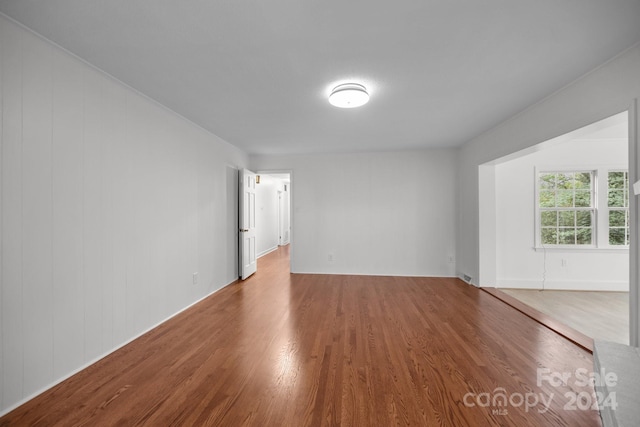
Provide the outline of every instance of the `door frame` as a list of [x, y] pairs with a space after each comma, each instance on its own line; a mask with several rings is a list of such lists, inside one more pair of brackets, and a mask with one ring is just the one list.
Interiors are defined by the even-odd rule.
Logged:
[[259, 175], [285, 174], [289, 174], [290, 183], [289, 184], [289, 224], [290, 228], [289, 237], [289, 242], [290, 250], [289, 248], [290, 260], [290, 272], [295, 273], [295, 267], [295, 217], [294, 200], [295, 196], [294, 191], [295, 186], [294, 183], [294, 173], [293, 169], [260, 169], [255, 172]]
[[[640, 263], [638, 259], [640, 252], [640, 195], [633, 195], [633, 202], [629, 202], [630, 228], [629, 263], [629, 342], [631, 346], [638, 347], [640, 343], [640, 316], [639, 312], [640, 304]], [[630, 186], [640, 180], [640, 138], [638, 126], [640, 125], [640, 120], [639, 99], [634, 99], [628, 109], [629, 143], [629, 178]]]

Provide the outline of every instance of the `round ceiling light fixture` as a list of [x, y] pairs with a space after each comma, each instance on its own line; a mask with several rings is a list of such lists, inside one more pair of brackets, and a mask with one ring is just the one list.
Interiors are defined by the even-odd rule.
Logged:
[[329, 97], [329, 102], [334, 106], [341, 108], [354, 108], [359, 107], [365, 104], [369, 101], [369, 95], [366, 89], [363, 85], [355, 83], [347, 83], [336, 86], [332, 91]]

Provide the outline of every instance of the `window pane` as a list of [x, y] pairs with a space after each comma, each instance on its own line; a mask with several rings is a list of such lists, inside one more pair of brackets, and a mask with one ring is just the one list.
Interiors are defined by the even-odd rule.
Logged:
[[592, 223], [592, 212], [590, 211], [577, 211], [576, 214], [576, 225], [579, 227], [591, 227]]
[[575, 225], [575, 211], [561, 211], [558, 216], [559, 216], [558, 222], [559, 226], [570, 227], [574, 227]]
[[[608, 173], [608, 199], [607, 203], [610, 208], [628, 208], [629, 204], [629, 191], [628, 172], [624, 171], [613, 171]], [[628, 218], [628, 209], [609, 209], [609, 228], [608, 232], [610, 245], [628, 245], [629, 241]]]
[[625, 173], [623, 172], [609, 172], [608, 177], [608, 187], [611, 189], [623, 189], [624, 187], [624, 179]]
[[557, 195], [557, 206], [560, 207], [574, 207], [574, 192], [571, 190], [558, 190]]
[[560, 189], [573, 189], [574, 183], [573, 184], [574, 178], [573, 173], [558, 173], [557, 176], [557, 188]]
[[555, 207], [555, 197], [554, 192], [550, 191], [541, 191], [540, 194], [540, 207]]
[[542, 243], [543, 245], [548, 244], [554, 245], [558, 243], [557, 240], [557, 232], [556, 228], [543, 228], [541, 234], [542, 239]]
[[561, 244], [571, 245], [575, 244], [575, 229], [573, 228], [560, 228], [558, 232], [558, 243]]
[[589, 190], [576, 190], [575, 195], [575, 206], [578, 207], [590, 207], [591, 205], [591, 191]]
[[630, 190], [626, 189], [624, 191], [624, 198], [623, 196], [624, 202], [624, 207], [629, 207], [629, 191]]
[[585, 173], [576, 173], [575, 176], [575, 188], [578, 189], [583, 189], [590, 190], [591, 186], [591, 173]]
[[540, 179], [539, 184], [541, 189], [555, 189], [555, 174], [553, 173], [547, 173], [543, 174], [540, 174]]
[[594, 172], [545, 172], [538, 175], [538, 191], [540, 214], [539, 218], [540, 234], [540, 242], [544, 245], [582, 245], [593, 244], [594, 234], [594, 208], [595, 203], [594, 196]]
[[625, 239], [626, 233], [626, 229], [624, 228], [610, 228], [609, 231], [609, 244], [612, 245], [624, 245], [626, 244]]
[[577, 239], [577, 244], [588, 245], [592, 244], [592, 232], [591, 228], [578, 228], [577, 230], [576, 241]]
[[541, 214], [541, 224], [544, 228], [545, 226], [552, 227], [556, 227], [557, 225], [557, 211], [542, 211]]
[[620, 210], [610, 210], [609, 215], [609, 226], [612, 227], [625, 227], [626, 225], [626, 211]]
[[624, 207], [625, 205], [624, 194], [624, 190], [609, 190], [608, 199], [608, 206], [611, 207]]

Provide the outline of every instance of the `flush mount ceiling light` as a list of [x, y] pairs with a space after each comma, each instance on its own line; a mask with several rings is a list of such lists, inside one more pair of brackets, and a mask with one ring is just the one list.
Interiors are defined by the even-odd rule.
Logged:
[[329, 102], [334, 106], [341, 108], [354, 108], [359, 107], [365, 104], [369, 101], [369, 95], [365, 87], [359, 84], [353, 83], [347, 83], [336, 86], [332, 91], [329, 97]]

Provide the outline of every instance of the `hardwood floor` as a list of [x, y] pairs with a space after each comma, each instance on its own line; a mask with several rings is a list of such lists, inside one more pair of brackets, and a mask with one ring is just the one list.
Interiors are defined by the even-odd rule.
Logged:
[[[593, 393], [592, 386], [579, 387], [573, 375], [578, 367], [592, 372], [591, 355], [501, 301], [456, 279], [289, 274], [287, 247], [260, 258], [258, 272], [248, 280], [227, 287], [116, 352], [1, 418], [0, 425], [79, 425], [316, 426], [323, 425], [366, 426], [416, 425], [421, 426], [599, 426], [598, 411], [565, 408], [579, 392]], [[538, 381], [538, 371], [571, 375], [566, 384], [553, 387], [549, 381]], [[547, 411], [543, 402], [528, 408], [522, 399], [535, 403], [534, 397], [550, 403]], [[493, 398], [503, 392], [509, 400], [503, 407]]]
[[483, 287], [481, 290], [490, 294], [534, 320], [593, 354], [594, 344], [593, 338], [590, 337], [558, 320], [556, 318], [544, 313], [514, 297], [500, 289], [488, 287]]

